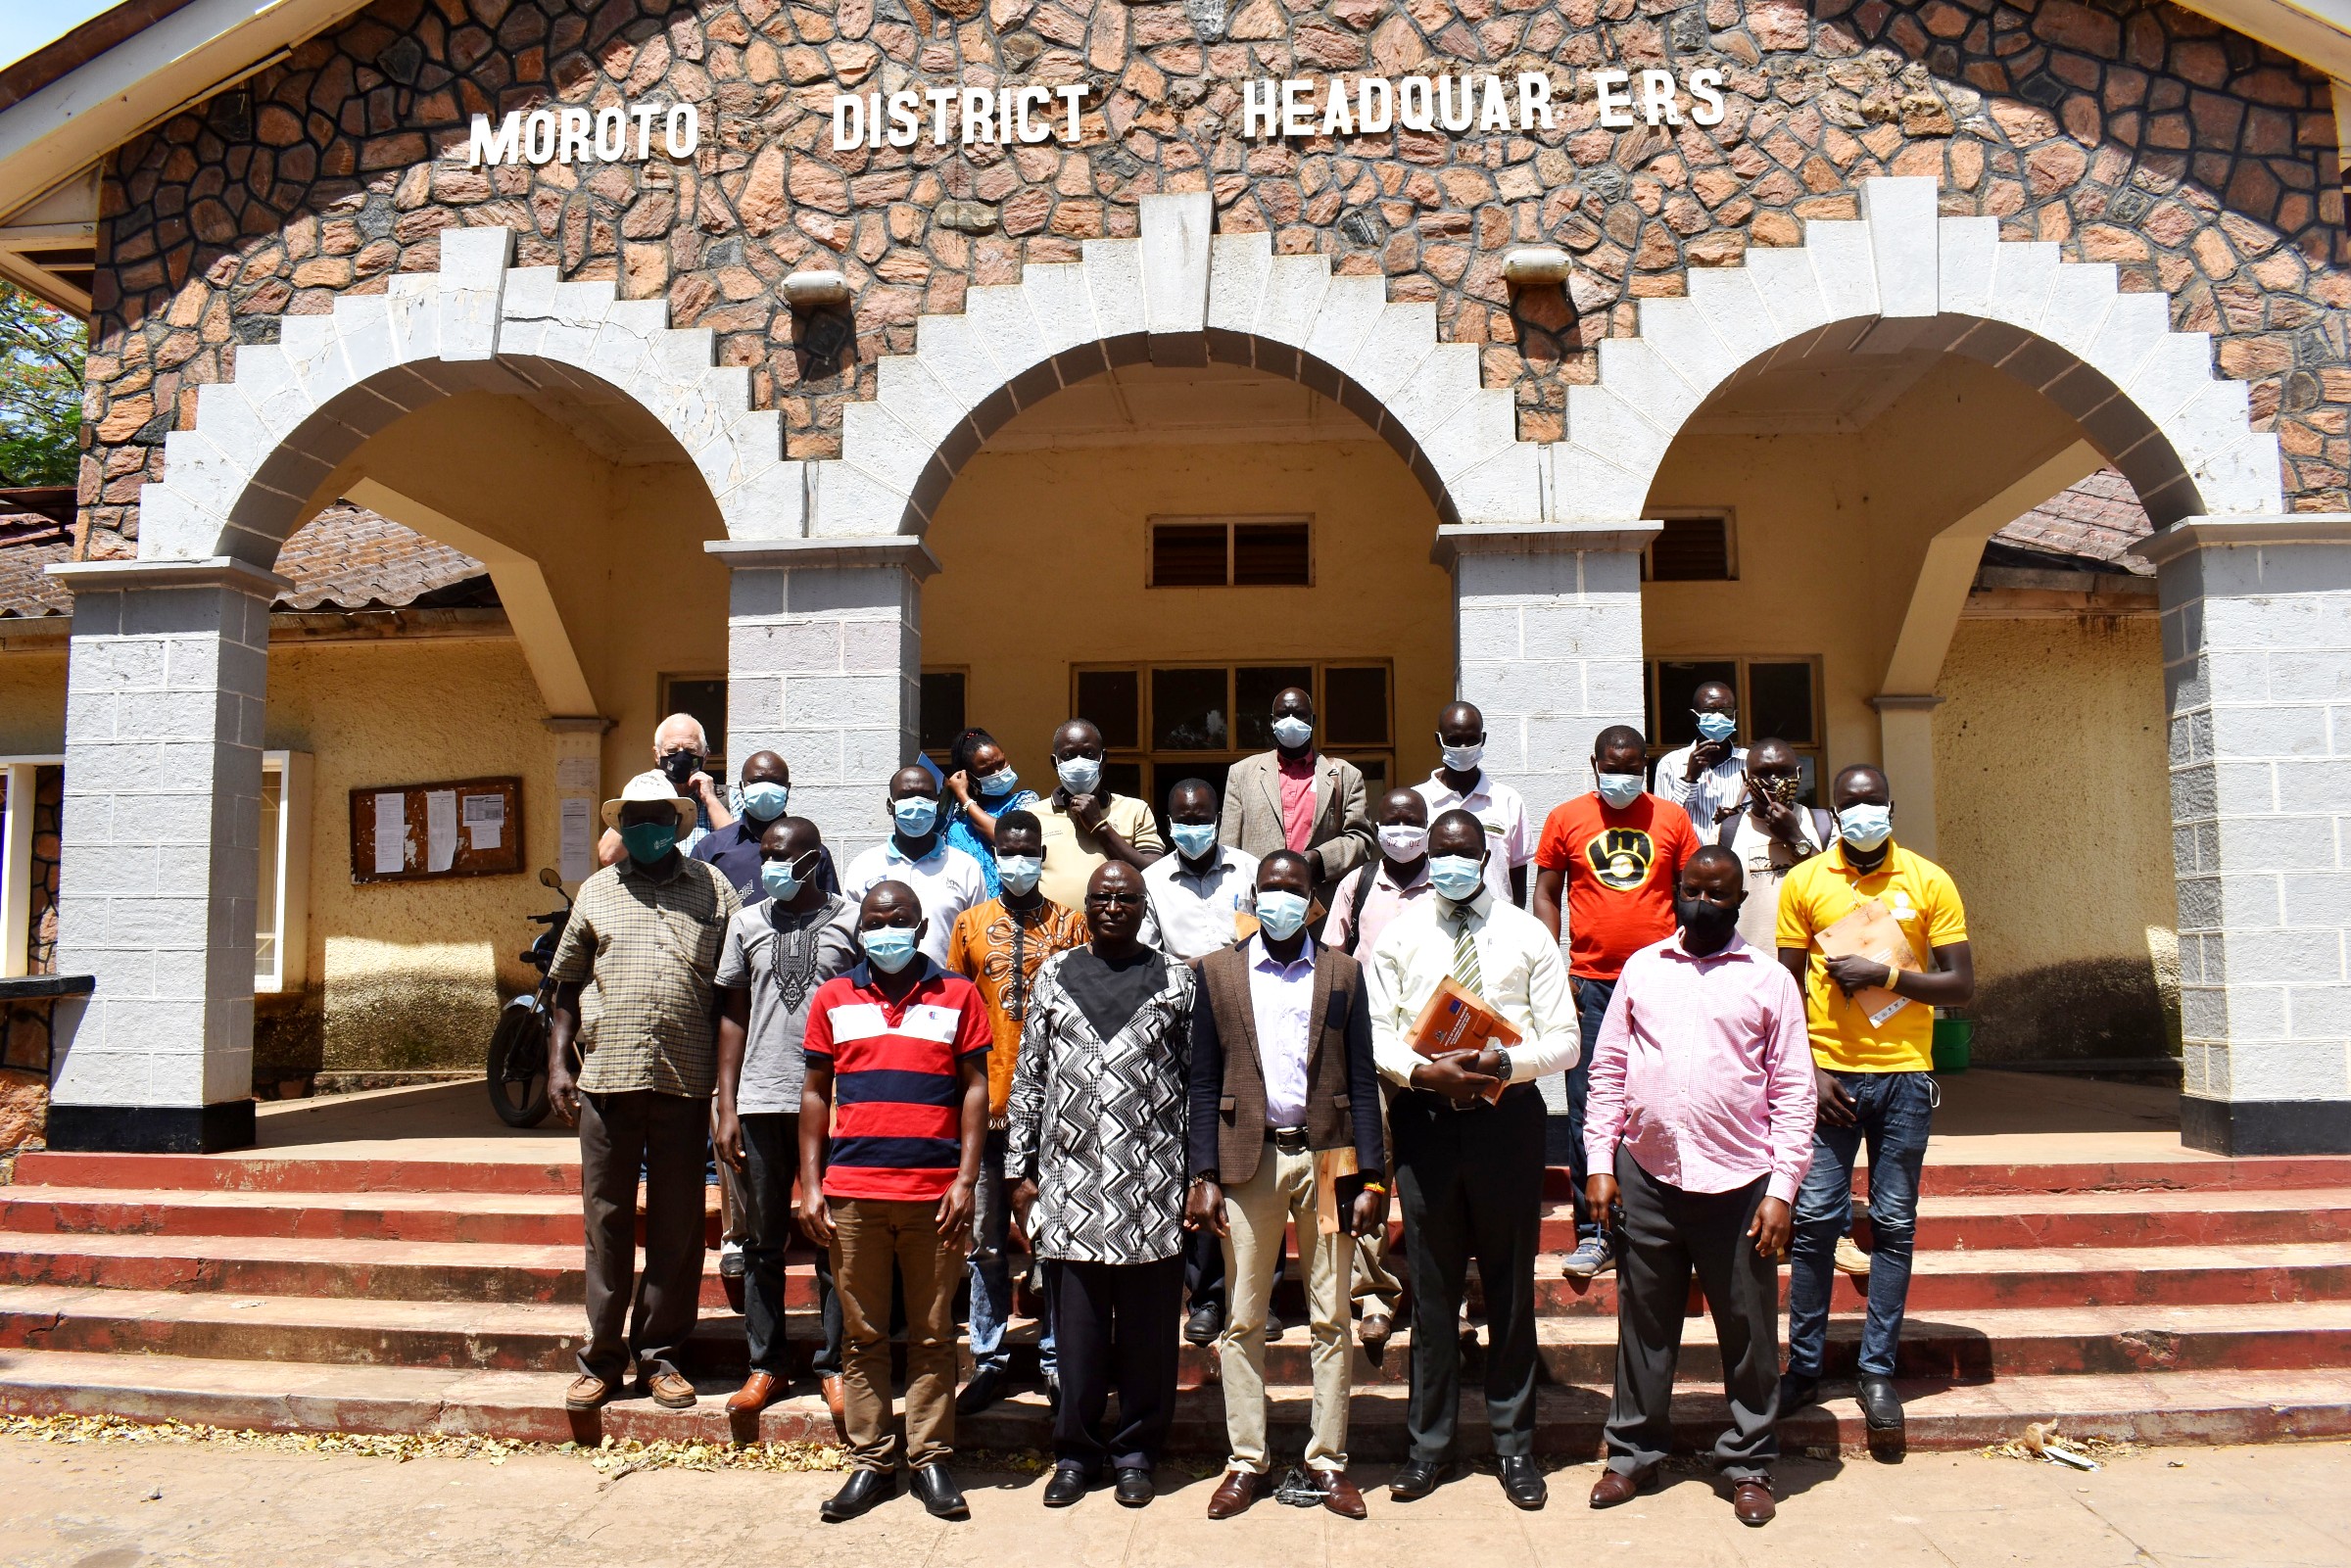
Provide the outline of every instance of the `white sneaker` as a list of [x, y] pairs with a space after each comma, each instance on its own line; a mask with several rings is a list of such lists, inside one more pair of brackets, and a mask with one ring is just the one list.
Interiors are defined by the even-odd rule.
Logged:
[[1611, 1247], [1604, 1236], [1586, 1237], [1563, 1261], [1563, 1273], [1570, 1278], [1590, 1279], [1616, 1266]]
[[1852, 1276], [1866, 1278], [1871, 1270], [1871, 1255], [1860, 1249], [1849, 1235], [1839, 1238], [1834, 1255], [1834, 1266], [1837, 1271]]

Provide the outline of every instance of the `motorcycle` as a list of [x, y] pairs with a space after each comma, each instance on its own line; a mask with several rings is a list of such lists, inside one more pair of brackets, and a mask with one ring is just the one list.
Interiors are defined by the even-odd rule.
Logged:
[[549, 976], [556, 947], [571, 911], [572, 901], [553, 869], [542, 869], [538, 880], [564, 898], [564, 908], [528, 918], [545, 929], [518, 957], [540, 973], [534, 992], [514, 997], [502, 1011], [488, 1049], [486, 1078], [490, 1100], [500, 1118], [508, 1126], [527, 1129], [544, 1121], [551, 1108], [548, 1086], [548, 1034], [555, 983]]

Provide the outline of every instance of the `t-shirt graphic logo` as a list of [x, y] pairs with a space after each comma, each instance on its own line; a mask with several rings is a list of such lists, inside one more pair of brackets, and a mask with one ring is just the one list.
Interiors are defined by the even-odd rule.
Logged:
[[1586, 841], [1585, 854], [1600, 884], [1613, 890], [1629, 890], [1640, 887], [1647, 879], [1655, 855], [1655, 846], [1649, 832], [1636, 829], [1618, 828], [1607, 830]]

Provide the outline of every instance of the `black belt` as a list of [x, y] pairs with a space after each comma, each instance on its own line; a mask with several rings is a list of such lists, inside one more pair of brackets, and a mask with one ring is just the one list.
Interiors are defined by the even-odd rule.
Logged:
[[1484, 1112], [1495, 1109], [1496, 1102], [1490, 1102], [1481, 1096], [1473, 1097], [1463, 1101], [1457, 1101], [1429, 1090], [1415, 1088], [1412, 1092], [1421, 1095], [1442, 1110], [1457, 1113]]
[[1287, 1154], [1299, 1154], [1309, 1152], [1309, 1137], [1307, 1129], [1302, 1127], [1270, 1127], [1267, 1134], [1279, 1152]]

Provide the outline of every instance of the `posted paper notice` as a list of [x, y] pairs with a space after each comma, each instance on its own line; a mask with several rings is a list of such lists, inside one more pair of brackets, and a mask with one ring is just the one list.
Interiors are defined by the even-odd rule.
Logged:
[[585, 879], [593, 872], [592, 853], [594, 839], [595, 802], [585, 798], [571, 797], [559, 801], [559, 856], [558, 875], [566, 882], [577, 882]]
[[456, 848], [458, 822], [457, 799], [455, 790], [433, 790], [426, 793], [427, 821], [427, 871], [445, 872], [451, 869]]
[[398, 791], [375, 793], [374, 799], [373, 871], [377, 875], [397, 874], [406, 869], [406, 834], [405, 796]]
[[462, 819], [466, 832], [469, 848], [476, 851], [502, 848], [505, 809], [504, 795], [469, 794], [462, 797]]

